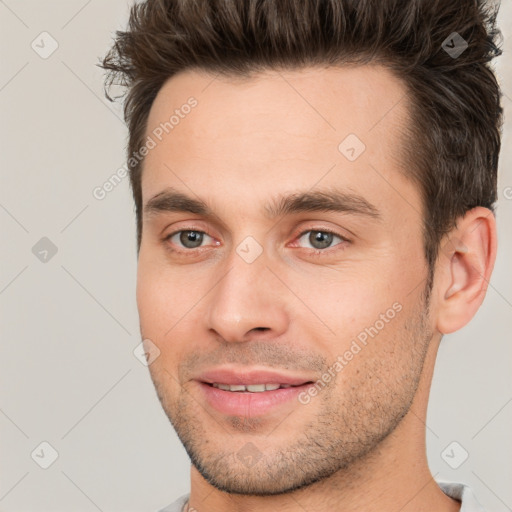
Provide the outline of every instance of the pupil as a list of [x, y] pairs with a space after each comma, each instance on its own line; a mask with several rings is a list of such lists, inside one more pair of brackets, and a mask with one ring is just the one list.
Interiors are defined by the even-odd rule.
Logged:
[[190, 248], [194, 248], [200, 246], [203, 238], [202, 233], [195, 231], [186, 231], [181, 233], [180, 237], [180, 241], [185, 247]]
[[317, 231], [310, 234], [310, 242], [312, 246], [319, 249], [328, 247], [332, 242], [333, 234], [331, 233]]

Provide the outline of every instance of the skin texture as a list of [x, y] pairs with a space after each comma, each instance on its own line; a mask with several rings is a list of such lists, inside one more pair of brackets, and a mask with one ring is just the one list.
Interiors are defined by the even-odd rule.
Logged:
[[[406, 177], [407, 164], [400, 159], [400, 148], [412, 142], [405, 137], [409, 100], [402, 82], [380, 66], [268, 71], [247, 80], [221, 78], [191, 69], [172, 78], [161, 89], [150, 111], [147, 135], [192, 96], [199, 102], [146, 156], [142, 181], [143, 203], [170, 187], [208, 204], [214, 216], [170, 211], [144, 216], [138, 270], [137, 297], [142, 337], [158, 347], [160, 354], [149, 368], [159, 399], [192, 460], [190, 506], [198, 511], [343, 510], [457, 511], [460, 504], [444, 495], [431, 478], [425, 455], [425, 419], [431, 378], [441, 335], [459, 329], [471, 319], [483, 299], [496, 253], [495, 217], [485, 208], [472, 209], [443, 241], [428, 308], [424, 292], [428, 270], [423, 252], [421, 195], [416, 185]], [[394, 308], [395, 313], [306, 405], [294, 400], [266, 415], [225, 416], [208, 405], [195, 378], [203, 370], [221, 366], [230, 369], [272, 368], [316, 382], [350, 348], [353, 340]], [[365, 198], [378, 212], [378, 217], [358, 213], [318, 211], [289, 214], [270, 219], [264, 215], [264, 205], [276, 197], [303, 192], [335, 189]], [[355, 134], [367, 147], [355, 161], [348, 160], [337, 147], [350, 134]], [[250, 264], [236, 250], [250, 235], [263, 252]], [[165, 238], [180, 230], [205, 232], [199, 248], [186, 248], [186, 237]], [[337, 233], [326, 248], [318, 249], [313, 236], [323, 229]], [[239, 454], [248, 451], [259, 460], [249, 466]]]

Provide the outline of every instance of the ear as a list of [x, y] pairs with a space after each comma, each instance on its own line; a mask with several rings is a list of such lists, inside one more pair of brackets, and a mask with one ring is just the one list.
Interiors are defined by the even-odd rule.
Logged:
[[436, 290], [438, 304], [437, 313], [437, 329], [443, 334], [451, 333], [465, 326], [476, 313], [483, 301], [494, 265], [497, 248], [496, 221], [493, 212], [486, 208], [477, 207], [467, 212], [457, 223], [457, 226], [444, 237], [441, 243], [436, 272], [438, 279]]

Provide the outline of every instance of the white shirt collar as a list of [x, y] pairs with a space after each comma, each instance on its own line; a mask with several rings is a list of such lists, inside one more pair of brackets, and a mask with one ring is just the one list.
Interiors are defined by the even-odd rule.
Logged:
[[438, 485], [445, 494], [462, 502], [460, 512], [485, 512], [483, 508], [477, 500], [468, 486], [464, 484], [460, 483], [440, 481], [437, 481]]

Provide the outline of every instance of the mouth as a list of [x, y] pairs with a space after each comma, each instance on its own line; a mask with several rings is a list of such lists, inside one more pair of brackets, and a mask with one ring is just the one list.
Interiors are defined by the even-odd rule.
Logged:
[[[297, 385], [287, 384], [277, 384], [273, 383], [265, 384], [234, 384], [210, 383], [204, 382], [206, 384], [224, 391], [239, 392], [259, 393], [267, 391], [274, 391], [278, 389], [285, 389], [293, 387], [298, 387], [302, 384]], [[312, 384], [312, 382], [307, 382], [304, 384]]]
[[302, 405], [297, 398], [300, 393], [305, 391], [314, 384], [314, 380], [306, 377], [293, 376], [267, 370], [261, 371], [252, 370], [238, 371], [233, 371], [225, 369], [217, 369], [202, 374], [195, 379], [199, 387], [206, 406], [226, 416], [262, 417], [271, 413], [280, 414], [289, 413], [290, 408]]
[[[267, 385], [270, 390], [277, 389], [276, 386], [283, 388], [302, 385], [315, 380], [311, 375], [299, 375], [263, 368], [254, 368], [225, 366], [223, 367], [216, 367], [193, 376], [194, 379], [223, 389], [228, 385], [231, 391], [243, 391], [242, 388], [236, 388], [236, 386], [244, 386], [246, 391], [260, 392], [266, 390]], [[265, 389], [261, 388], [265, 385]]]

